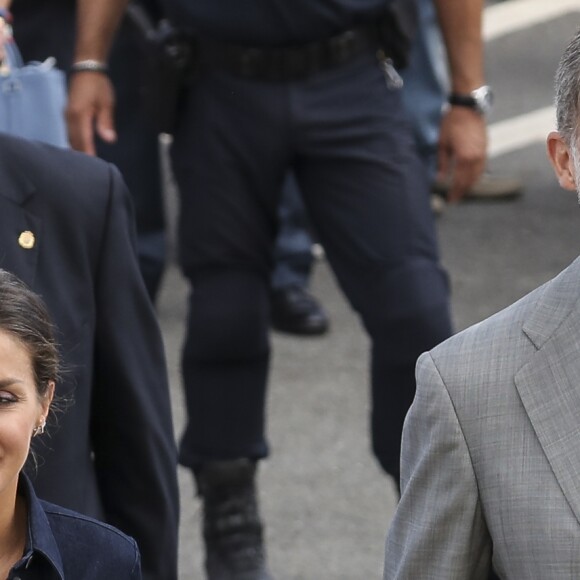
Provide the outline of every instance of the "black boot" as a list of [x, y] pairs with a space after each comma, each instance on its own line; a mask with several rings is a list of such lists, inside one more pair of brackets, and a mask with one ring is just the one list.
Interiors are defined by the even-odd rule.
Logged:
[[279, 331], [292, 334], [305, 336], [310, 335], [322, 335], [328, 332], [329, 326], [329, 320], [327, 314], [318, 301], [301, 286], [290, 286], [281, 289], [273, 290], [271, 296], [271, 318], [273, 328]]
[[203, 530], [206, 552], [206, 570], [208, 580], [273, 580], [266, 568], [262, 526], [258, 512], [255, 484], [256, 463], [247, 459], [229, 461], [208, 462], [195, 474], [199, 494], [203, 500], [204, 513]]

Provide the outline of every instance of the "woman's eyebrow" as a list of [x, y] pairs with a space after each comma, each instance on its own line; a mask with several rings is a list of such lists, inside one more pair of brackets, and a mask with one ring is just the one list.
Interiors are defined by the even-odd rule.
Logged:
[[0, 388], [7, 387], [16, 384], [20, 384], [24, 382], [20, 379], [9, 377], [1, 379], [0, 380]]

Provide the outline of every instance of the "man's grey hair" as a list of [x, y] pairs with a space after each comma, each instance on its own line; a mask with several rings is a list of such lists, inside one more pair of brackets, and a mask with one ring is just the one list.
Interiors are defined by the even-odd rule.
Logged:
[[566, 143], [571, 146], [575, 146], [578, 135], [580, 100], [580, 30], [578, 30], [562, 55], [555, 78], [555, 100], [557, 127], [558, 131]]

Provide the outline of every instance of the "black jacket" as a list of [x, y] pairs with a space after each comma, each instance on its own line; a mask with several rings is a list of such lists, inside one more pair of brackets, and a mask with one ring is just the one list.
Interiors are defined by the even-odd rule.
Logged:
[[[33, 483], [41, 498], [110, 523], [136, 539], [143, 555], [144, 578], [174, 580], [177, 576], [178, 499], [175, 451], [164, 352], [156, 318], [140, 275], [135, 252], [130, 198], [117, 170], [105, 162], [80, 154], [18, 139], [0, 134], [0, 267], [15, 273], [45, 300], [57, 328], [66, 370], [56, 389], [58, 397], [75, 400], [58, 419], [58, 427], [36, 447], [39, 467]], [[19, 246], [19, 236], [24, 231], [32, 232], [35, 244], [29, 249]]]
[[112, 527], [77, 513], [38, 499], [30, 482], [25, 475], [21, 475], [19, 482], [19, 492], [26, 500], [28, 519], [26, 544], [23, 556], [12, 568], [9, 575], [9, 580], [24, 578], [28, 580], [101, 580], [107, 578], [118, 580], [141, 580], [139, 551], [134, 540]]

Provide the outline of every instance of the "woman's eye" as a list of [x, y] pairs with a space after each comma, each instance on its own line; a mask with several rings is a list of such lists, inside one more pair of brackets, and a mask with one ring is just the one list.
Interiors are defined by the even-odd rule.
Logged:
[[14, 395], [10, 393], [0, 391], [0, 405], [5, 405], [17, 402], [18, 398]]

